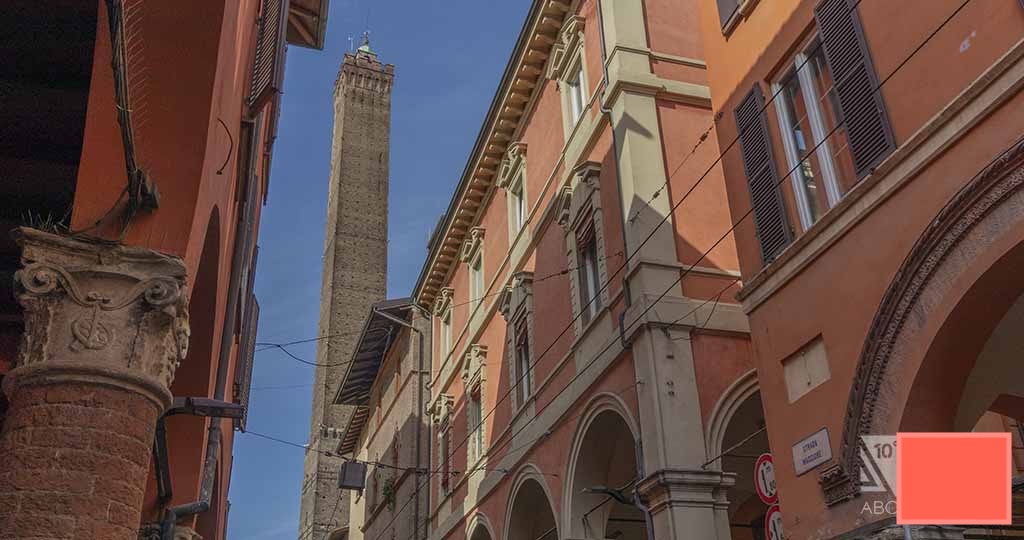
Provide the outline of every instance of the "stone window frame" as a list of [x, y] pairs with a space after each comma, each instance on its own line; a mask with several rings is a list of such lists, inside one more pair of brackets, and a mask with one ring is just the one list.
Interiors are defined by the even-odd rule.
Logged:
[[454, 415], [454, 399], [452, 395], [442, 393], [437, 396], [430, 408], [430, 412], [434, 422], [437, 426], [436, 430], [438, 449], [437, 453], [440, 469], [440, 493], [444, 496], [450, 495], [453, 490], [452, 474], [454, 462], [452, 449], [452, 436], [451, 421]]
[[[517, 239], [525, 230], [528, 235], [529, 209], [529, 203], [527, 187], [527, 170], [526, 166], [527, 150], [527, 144], [523, 142], [514, 142], [509, 145], [499, 168], [498, 187], [505, 190], [509, 233], [509, 245], [514, 247]], [[515, 215], [514, 190], [518, 187], [519, 193], [518, 197], [523, 209], [520, 223], [514, 225], [513, 216]]]
[[[533, 363], [535, 359], [535, 342], [533, 298], [533, 285], [534, 273], [522, 271], [514, 274], [502, 294], [499, 305], [502, 315], [507, 323], [505, 359], [508, 367], [510, 384], [520, 384], [525, 380], [525, 395], [521, 395], [521, 389], [511, 392], [510, 396], [513, 411], [517, 412], [532, 400], [535, 382], [533, 375]], [[517, 344], [520, 338], [518, 329], [524, 326], [527, 336], [529, 363], [527, 370], [528, 375], [519, 380], [523, 376], [519, 369], [517, 353]]]
[[[438, 321], [438, 346], [439, 360], [438, 365], [442, 367], [452, 354], [454, 345], [453, 338], [453, 305], [454, 289], [450, 287], [445, 287], [440, 290], [438, 298], [435, 302], [434, 309], [434, 314]], [[447, 325], [447, 335], [445, 335], [445, 328]]]
[[[484, 399], [486, 384], [486, 364], [487, 346], [473, 343], [467, 350], [464, 359], [462, 376], [464, 390], [468, 443], [466, 447], [467, 457], [467, 471], [473, 469], [475, 465], [485, 457], [487, 452], [486, 434], [484, 416]], [[475, 419], [472, 411], [473, 406], [479, 407]]]
[[[553, 46], [548, 65], [547, 77], [552, 80], [556, 80], [561, 98], [564, 134], [568, 138], [585, 115], [589, 99], [589, 79], [586, 68], [583, 31], [585, 24], [585, 18], [577, 15], [569, 15], [565, 20]], [[579, 76], [579, 86], [581, 90], [581, 99], [580, 112], [578, 118], [572, 118], [569, 90], [570, 81], [577, 72]]]
[[[482, 306], [484, 302], [487, 284], [484, 263], [484, 254], [483, 243], [485, 235], [485, 228], [477, 226], [470, 229], [461, 254], [461, 260], [467, 264], [468, 290], [469, 319], [470, 323], [475, 322], [478, 307]], [[475, 272], [479, 272], [480, 290], [474, 291]], [[472, 269], [479, 261], [479, 270]]]
[[[564, 186], [559, 193], [558, 222], [563, 228], [565, 235], [567, 265], [570, 282], [570, 289], [576, 337], [582, 336], [586, 329], [599, 319], [602, 311], [607, 309], [610, 304], [610, 298], [606, 284], [608, 280], [607, 260], [603, 224], [603, 217], [600, 194], [600, 178], [601, 166], [598, 162], [587, 161], [573, 169], [568, 184]], [[583, 302], [580, 296], [581, 287], [578, 268], [579, 252], [577, 240], [581, 229], [589, 223], [592, 227], [596, 248], [598, 274], [599, 306], [596, 314], [585, 323], [581, 314]]]

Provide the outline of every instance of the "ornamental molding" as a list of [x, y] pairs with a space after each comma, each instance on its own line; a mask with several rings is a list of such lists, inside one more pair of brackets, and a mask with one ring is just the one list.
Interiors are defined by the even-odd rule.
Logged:
[[463, 246], [461, 256], [462, 262], [469, 262], [479, 253], [482, 248], [485, 234], [485, 228], [477, 226], [470, 229], [469, 234]]
[[499, 299], [499, 308], [504, 319], [510, 324], [519, 316], [522, 309], [527, 305], [527, 301], [532, 295], [532, 287], [534, 275], [533, 272], [521, 271], [513, 274], [510, 284], [505, 287]]
[[497, 184], [499, 188], [505, 189], [509, 189], [514, 183], [518, 174], [524, 169], [526, 161], [527, 144], [523, 142], [515, 142], [510, 144], [502, 161]]
[[140, 248], [72, 239], [28, 228], [19, 228], [13, 234], [22, 251], [22, 268], [15, 273], [15, 292], [24, 312], [25, 327], [17, 367], [4, 379], [5, 390], [12, 392], [18, 384], [37, 379], [101, 380], [133, 388], [165, 408], [171, 404], [170, 388], [177, 367], [186, 356], [190, 332], [185, 284], [186, 267], [181, 259]]
[[444, 315], [444, 314], [450, 307], [452, 302], [454, 291], [453, 287], [443, 287], [439, 293], [439, 297], [435, 300], [434, 309], [434, 314], [439, 317]]
[[485, 365], [486, 367], [487, 346], [478, 344], [471, 344], [464, 355], [463, 370], [462, 376], [466, 390], [474, 388], [486, 380], [484, 373]]
[[452, 395], [443, 393], [438, 395], [430, 406], [428, 410], [429, 415], [433, 418], [434, 423], [441, 425], [448, 423], [454, 411], [454, 399]]
[[547, 78], [552, 79], [559, 79], [564, 76], [575, 53], [582, 46], [585, 21], [583, 17], [572, 14], [565, 19], [556, 41], [552, 47], [551, 56], [548, 67]]
[[573, 171], [568, 185], [563, 187], [559, 195], [560, 199], [558, 203], [558, 222], [567, 233], [577, 229], [588, 214], [587, 209], [596, 211], [600, 209], [599, 178], [601, 168], [599, 162], [587, 161], [576, 167]]
[[862, 436], [892, 431], [890, 423], [896, 421], [890, 404], [881, 402], [880, 397], [891, 366], [905, 361], [906, 350], [920, 330], [915, 321], [931, 311], [938, 289], [947, 286], [932, 278], [942, 271], [955, 273], [972, 259], [967, 250], [974, 242], [968, 238], [973, 230], [1005, 230], [1009, 227], [1020, 226], [1020, 222], [994, 213], [1001, 208], [1010, 210], [1024, 206], [1024, 142], [1020, 141], [964, 186], [936, 216], [922, 234], [894, 277], [880, 303], [866, 338], [854, 377], [848, 401], [838, 461], [821, 472], [819, 480], [827, 505], [832, 506], [857, 496], [860, 491], [860, 441]]

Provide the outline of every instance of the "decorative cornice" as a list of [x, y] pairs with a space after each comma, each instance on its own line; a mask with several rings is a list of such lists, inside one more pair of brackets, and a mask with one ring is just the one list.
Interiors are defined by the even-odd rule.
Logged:
[[510, 284], [505, 287], [499, 299], [499, 308], [503, 317], [507, 322], [511, 323], [528, 296], [532, 295], [532, 286], [534, 273], [526, 271], [521, 271], [513, 274]]
[[463, 380], [466, 388], [471, 388], [482, 382], [486, 379], [484, 375], [484, 369], [486, 365], [487, 346], [478, 344], [472, 344], [466, 351], [463, 364]]
[[454, 289], [450, 287], [444, 287], [439, 292], [439, 298], [435, 301], [434, 308], [434, 314], [437, 316], [442, 316], [451, 305], [452, 299], [453, 299]]
[[443, 424], [450, 421], [454, 408], [454, 399], [452, 395], [443, 393], [438, 395], [430, 406], [428, 412], [436, 424]]
[[584, 21], [583, 17], [573, 15], [566, 18], [555, 44], [553, 45], [547, 75], [548, 79], [558, 79], [564, 75], [571, 59], [583, 40]]
[[476, 224], [477, 216], [497, 179], [499, 165], [527, 112], [535, 91], [544, 81], [544, 69], [570, 7], [565, 0], [534, 1], [508, 65], [469, 159], [462, 178], [430, 247], [430, 252], [418, 279], [414, 293], [417, 302], [424, 306], [431, 306], [457, 260], [459, 250], [470, 228]]
[[170, 405], [171, 397], [169, 390], [177, 367], [187, 354], [189, 331], [184, 262], [177, 258], [138, 248], [76, 240], [32, 229], [19, 228], [13, 236], [22, 249], [22, 267], [15, 275], [16, 295], [25, 312], [25, 328], [18, 366], [3, 381], [8, 392], [31, 380], [98, 380], [133, 388], [164, 408]]
[[[1024, 204], [1024, 140], [1005, 151], [1003, 155], [965, 185], [939, 213], [923, 233], [898, 271], [881, 301], [865, 341], [849, 395], [838, 463], [822, 471], [820, 480], [827, 505], [833, 505], [853, 497], [859, 492], [860, 462], [860, 440], [863, 435], [877, 434], [890, 427], [881, 423], [897, 421], [888, 414], [876, 415], [876, 409], [890, 363], [903, 359], [893, 353], [911, 337], [904, 335], [908, 319], [928, 310], [922, 307], [922, 296], [926, 295], [938, 270], [948, 261], [958, 261], [958, 257], [950, 257], [972, 231], [997, 208], [1014, 198], [1013, 204]], [[1004, 227], [1021, 225], [1015, 224], [994, 224]]]
[[485, 234], [485, 229], [482, 227], [472, 227], [469, 232], [469, 236], [466, 240], [462, 250], [461, 256], [462, 262], [468, 262], [472, 260], [482, 248]]
[[574, 168], [572, 172], [572, 177], [568, 186], [564, 186], [560, 192], [558, 219], [558, 223], [567, 231], [573, 230], [578, 226], [581, 216], [581, 212], [591, 200], [594, 194], [598, 193], [599, 185], [600, 164], [592, 161], [587, 161]]
[[501, 165], [499, 173], [498, 186], [500, 188], [507, 189], [513, 182], [516, 176], [525, 164], [527, 148], [527, 144], [522, 142], [515, 142], [510, 144]]

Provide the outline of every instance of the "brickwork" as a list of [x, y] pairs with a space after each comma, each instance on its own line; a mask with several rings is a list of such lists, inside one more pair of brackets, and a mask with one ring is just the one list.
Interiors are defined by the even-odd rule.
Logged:
[[372, 305], [384, 299], [386, 290], [388, 166], [390, 114], [390, 95], [394, 66], [382, 65], [368, 46], [344, 57], [335, 88], [334, 123], [318, 336], [333, 336], [318, 343], [317, 362], [324, 367], [316, 367], [309, 444], [305, 460], [299, 530], [299, 540], [323, 540], [331, 530], [348, 523], [349, 507], [347, 493], [336, 489], [336, 476], [342, 460], [324, 455], [334, 452], [351, 413], [347, 407], [332, 404], [366, 317]]
[[0, 465], [0, 534], [2, 540], [31, 539], [115, 540], [136, 538], [150, 460], [154, 426], [158, 413], [157, 406], [148, 398], [125, 389], [97, 385], [64, 383], [21, 388], [14, 398], [0, 441], [0, 455], [4, 456], [5, 465]]

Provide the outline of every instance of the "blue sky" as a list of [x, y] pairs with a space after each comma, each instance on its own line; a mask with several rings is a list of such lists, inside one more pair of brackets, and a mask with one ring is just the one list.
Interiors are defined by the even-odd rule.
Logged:
[[[259, 342], [287, 342], [316, 336], [328, 182], [332, 120], [332, 89], [342, 55], [348, 49], [349, 35], [358, 38], [369, 24], [372, 45], [383, 61], [397, 65], [392, 107], [388, 297], [408, 296], [425, 258], [427, 237], [450, 199], [529, 6], [529, 0], [332, 0], [325, 51], [313, 51], [292, 47], [288, 54], [282, 114], [273, 160], [269, 198], [262, 217], [256, 290], [261, 306]], [[239, 433], [234, 448], [234, 466], [230, 495], [229, 538], [252, 540], [292, 540], [297, 537], [303, 450]], [[249, 430], [304, 444], [308, 436], [313, 369], [272, 350], [256, 353]], [[293, 346], [292, 352], [311, 361], [315, 356], [315, 344]]]

